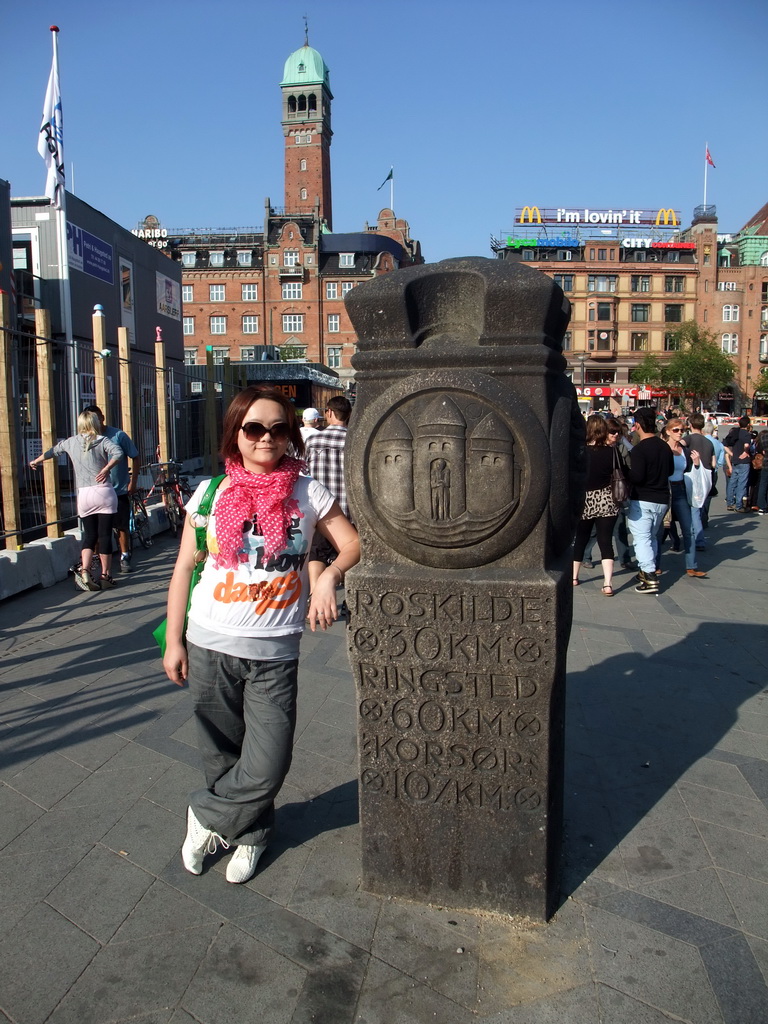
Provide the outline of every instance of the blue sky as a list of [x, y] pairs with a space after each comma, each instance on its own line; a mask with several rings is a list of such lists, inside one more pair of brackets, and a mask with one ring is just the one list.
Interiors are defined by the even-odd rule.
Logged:
[[705, 141], [718, 167], [709, 171], [707, 201], [717, 205], [720, 231], [737, 231], [768, 199], [768, 134], [766, 128], [768, 5], [765, 0], [667, 0], [524, 3], [519, 0], [355, 2], [351, 0], [218, 0], [135, 0], [129, 5], [93, 0], [28, 0], [23, 4], [4, 4], [0, 19], [0, 175], [11, 182], [13, 196], [42, 194], [46, 174], [35, 147], [51, 58], [50, 24], [58, 23], [67, 177], [72, 163], [77, 195], [129, 229], [150, 212], [169, 228], [260, 226], [266, 197], [283, 206], [283, 182], [280, 81], [286, 56], [303, 43], [303, 14], [308, 14], [310, 41], [328, 63], [334, 97], [332, 158], [335, 231], [358, 230], [389, 202], [388, 186], [376, 191], [393, 164], [395, 169], [395, 212], [408, 220], [429, 261], [460, 255], [490, 255], [489, 238], [512, 228], [515, 207], [533, 203], [542, 207], [679, 208], [686, 224], [702, 198]]

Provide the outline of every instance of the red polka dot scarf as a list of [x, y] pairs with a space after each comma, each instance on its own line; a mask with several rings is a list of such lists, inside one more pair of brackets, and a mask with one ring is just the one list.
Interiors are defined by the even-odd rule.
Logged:
[[298, 501], [292, 498], [293, 488], [305, 465], [301, 460], [285, 455], [273, 472], [261, 474], [250, 473], [239, 462], [229, 459], [224, 464], [231, 483], [221, 494], [215, 507], [215, 528], [218, 553], [213, 556], [216, 566], [235, 569], [239, 563], [247, 561], [248, 556], [243, 545], [243, 530], [246, 523], [258, 523], [258, 531], [264, 538], [264, 566], [270, 556], [284, 548], [287, 540], [287, 530], [295, 516], [300, 515]]

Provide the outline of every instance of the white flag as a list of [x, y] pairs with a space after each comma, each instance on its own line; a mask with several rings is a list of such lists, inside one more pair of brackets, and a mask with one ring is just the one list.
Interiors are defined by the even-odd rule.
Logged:
[[54, 207], [58, 210], [63, 209], [65, 181], [63, 149], [63, 119], [59, 80], [57, 37], [58, 29], [52, 27], [53, 37], [53, 60], [45, 98], [43, 116], [38, 139], [38, 151], [46, 163], [47, 175], [45, 193], [51, 200]]

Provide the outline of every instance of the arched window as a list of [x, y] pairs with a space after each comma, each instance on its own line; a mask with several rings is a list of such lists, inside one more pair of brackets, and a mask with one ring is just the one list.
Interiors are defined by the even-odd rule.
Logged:
[[310, 94], [308, 98], [308, 109], [312, 112], [316, 112], [317, 108], [316, 94]]
[[721, 346], [724, 353], [731, 355], [738, 355], [738, 335], [734, 333], [726, 333], [722, 335], [722, 342]]
[[306, 171], [307, 169], [307, 163], [306, 159], [302, 159], [300, 162], [300, 171]]
[[760, 266], [768, 266], [768, 250], [761, 255], [760, 260]]
[[300, 191], [300, 196], [301, 200], [306, 200], [308, 197], [307, 189], [303, 187]]
[[299, 112], [305, 112], [307, 108], [306, 96], [302, 94], [299, 96], [298, 103], [298, 108]]
[[723, 317], [722, 315], [723, 322], [738, 322], [740, 310], [738, 304], [732, 305], [724, 305], [723, 308]]
[[288, 110], [289, 114], [295, 114], [297, 105], [295, 96], [288, 96]]

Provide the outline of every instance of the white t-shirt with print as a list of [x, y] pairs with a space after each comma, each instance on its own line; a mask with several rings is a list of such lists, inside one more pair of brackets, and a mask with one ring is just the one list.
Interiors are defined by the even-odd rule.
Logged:
[[[309, 588], [307, 562], [317, 521], [328, 513], [334, 500], [329, 491], [313, 479], [301, 475], [296, 482], [292, 496], [298, 503], [298, 512], [287, 531], [287, 541], [284, 549], [271, 556], [266, 565], [262, 565], [264, 539], [251, 528], [243, 532], [242, 552], [248, 557], [234, 569], [217, 568], [212, 557], [217, 551], [215, 532], [215, 511], [221, 490], [215, 496], [207, 527], [208, 557], [199, 582], [193, 591], [189, 614], [188, 638], [195, 643], [195, 626], [199, 626], [205, 633], [238, 638], [269, 638], [301, 633], [304, 629]], [[199, 485], [186, 507], [194, 526], [194, 516], [210, 482], [206, 480]]]

